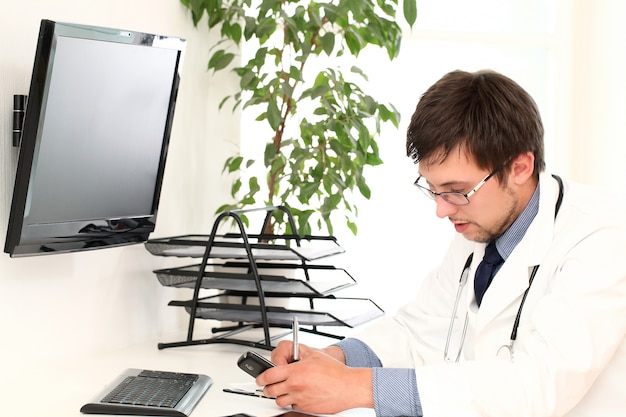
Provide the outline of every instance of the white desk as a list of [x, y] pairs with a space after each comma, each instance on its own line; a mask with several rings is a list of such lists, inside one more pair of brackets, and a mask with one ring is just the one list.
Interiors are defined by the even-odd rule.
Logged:
[[[207, 374], [213, 379], [213, 384], [190, 417], [202, 417], [225, 416], [238, 413], [246, 413], [258, 417], [273, 416], [286, 411], [276, 406], [273, 400], [223, 392], [222, 389], [233, 383], [250, 382], [250, 377], [237, 367], [236, 360], [248, 347], [230, 344], [216, 344], [170, 348], [162, 350], [157, 350], [157, 341], [106, 354], [82, 358], [61, 363], [54, 363], [36, 370], [29, 370], [29, 376], [18, 376], [3, 375], [0, 384], [0, 390], [3, 399], [11, 402], [7, 409], [3, 407], [3, 415], [60, 417], [87, 416], [80, 413], [80, 407], [91, 400], [123, 370], [127, 368], [134, 368]], [[341, 414], [341, 416], [374, 416], [373, 410], [355, 409]], [[32, 384], [33, 391], [25, 390], [19, 383], [27, 380]], [[268, 351], [256, 350], [265, 355], [269, 355]]]

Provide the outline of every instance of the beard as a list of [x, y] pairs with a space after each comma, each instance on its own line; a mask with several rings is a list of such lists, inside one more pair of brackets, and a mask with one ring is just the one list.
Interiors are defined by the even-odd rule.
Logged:
[[497, 219], [494, 224], [488, 227], [483, 226], [475, 222], [472, 222], [478, 229], [474, 236], [467, 238], [470, 240], [481, 243], [487, 243], [501, 236], [513, 223], [517, 218], [523, 209], [520, 205], [520, 201], [519, 199], [512, 189], [507, 187], [504, 191], [511, 198], [507, 199], [508, 205], [504, 208], [502, 216]]

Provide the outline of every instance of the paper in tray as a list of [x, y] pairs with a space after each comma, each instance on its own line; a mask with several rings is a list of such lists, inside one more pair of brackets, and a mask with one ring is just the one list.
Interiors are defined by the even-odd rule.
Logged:
[[[335, 245], [324, 248], [317, 248], [295, 247], [287, 250], [252, 248], [252, 254], [255, 259], [266, 260], [288, 260], [297, 261], [303, 259], [309, 261], [317, 260], [325, 257], [343, 253], [344, 249]], [[244, 259], [248, 257], [245, 248], [219, 247], [216, 246], [211, 249], [210, 258], [233, 259]], [[197, 246], [191, 246], [189, 247], [161, 250], [162, 256], [189, 257], [202, 257], [206, 248]]]
[[[305, 240], [300, 247], [294, 244], [289, 246], [276, 244], [264, 244], [262, 248], [254, 247], [251, 252], [255, 259], [271, 260], [311, 261], [342, 253], [346, 251], [333, 240], [325, 239]], [[146, 249], [154, 255], [163, 256], [188, 257], [198, 258], [203, 256], [208, 242], [208, 236], [200, 235], [188, 235], [166, 238], [149, 240], [145, 245]], [[244, 259], [249, 256], [241, 240], [221, 238], [215, 241], [210, 254], [210, 258], [235, 259]], [[259, 244], [251, 243], [258, 246]]]
[[[385, 312], [369, 299], [345, 298], [314, 299], [314, 310], [278, 307], [271, 307], [272, 299], [268, 297], [266, 301], [271, 305], [266, 308], [268, 321], [270, 326], [290, 326], [293, 321], [293, 317], [296, 316], [300, 325], [327, 326], [343, 326], [354, 327], [382, 316]], [[198, 318], [226, 321], [253, 323], [262, 323], [262, 316], [258, 306], [235, 304], [230, 304], [199, 302], [195, 313]], [[169, 305], [184, 306], [187, 312], [191, 313], [190, 302], [172, 301]]]
[[[301, 296], [328, 295], [339, 290], [355, 285], [356, 281], [344, 269], [327, 267], [322, 269], [313, 268], [308, 270], [308, 281], [305, 277], [304, 271], [292, 269], [281, 270], [277, 268], [272, 268], [271, 273], [261, 268], [260, 275], [263, 291], [267, 293], [280, 293], [295, 296]], [[256, 292], [257, 288], [253, 275], [242, 268], [232, 268], [219, 267], [214, 270], [205, 272], [201, 288], [248, 292]], [[198, 276], [200, 264], [181, 267], [162, 269], [154, 271], [161, 285], [182, 288], [194, 288]], [[292, 274], [289, 278], [283, 274]], [[235, 272], [241, 269], [241, 272]]]

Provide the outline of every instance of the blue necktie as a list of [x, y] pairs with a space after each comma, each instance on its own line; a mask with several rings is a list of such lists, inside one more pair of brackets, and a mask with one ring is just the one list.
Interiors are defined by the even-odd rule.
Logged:
[[477, 304], [480, 306], [484, 295], [495, 274], [496, 269], [503, 263], [503, 259], [498, 252], [494, 240], [487, 245], [483, 259], [477, 268], [474, 283], [474, 287]]

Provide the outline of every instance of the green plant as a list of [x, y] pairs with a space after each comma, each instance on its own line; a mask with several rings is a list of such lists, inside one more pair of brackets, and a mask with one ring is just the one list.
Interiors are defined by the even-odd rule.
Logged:
[[[278, 224], [288, 233], [311, 234], [312, 222], [320, 230], [324, 227], [333, 235], [332, 213], [342, 213], [350, 230], [356, 235], [358, 210], [354, 202], [357, 191], [368, 200], [371, 193], [364, 176], [364, 167], [382, 164], [376, 139], [385, 121], [398, 127], [400, 115], [393, 105], [380, 103], [361, 89], [350, 77], [367, 79], [366, 73], [354, 65], [347, 74], [330, 65], [348, 57], [357, 57], [364, 48], [371, 45], [383, 48], [391, 61], [399, 55], [402, 30], [395, 20], [399, 0], [261, 0], [180, 0], [191, 11], [193, 22], [196, 27], [206, 12], [209, 29], [220, 30], [221, 40], [213, 48], [208, 65], [209, 70], [218, 71], [231, 66], [236, 56], [232, 45], [256, 43], [256, 54], [246, 62], [234, 68], [240, 80], [240, 91], [220, 101], [220, 109], [229, 100], [234, 100], [233, 109], [253, 106], [260, 109], [256, 120], [266, 122], [272, 133], [267, 139], [263, 159], [266, 175], [263, 189], [257, 176], [252, 176], [244, 183], [241, 175], [257, 161], [236, 155], [226, 159], [224, 172], [239, 174], [232, 184], [231, 192], [236, 201], [219, 207], [218, 212], [238, 209], [253, 205], [284, 205], [289, 208], [299, 229], [292, 232], [279, 215], [266, 232], [271, 233]], [[406, 21], [412, 26], [416, 18], [416, 0], [403, 0], [403, 11]], [[327, 66], [319, 71], [308, 72], [312, 60], [317, 66], [323, 61]], [[258, 200], [261, 192], [268, 192], [262, 202]]]

